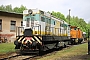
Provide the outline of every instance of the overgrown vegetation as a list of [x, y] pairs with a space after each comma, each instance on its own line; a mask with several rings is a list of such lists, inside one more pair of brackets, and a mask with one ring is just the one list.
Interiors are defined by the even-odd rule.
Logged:
[[15, 51], [14, 46], [15, 48], [14, 43], [1, 43], [0, 46], [0, 54], [9, 53], [10, 52], [14, 52]]

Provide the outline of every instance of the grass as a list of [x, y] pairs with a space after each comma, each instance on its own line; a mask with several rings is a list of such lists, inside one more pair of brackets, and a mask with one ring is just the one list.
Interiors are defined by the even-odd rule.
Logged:
[[37, 60], [56, 60], [57, 58], [64, 57], [69, 57], [67, 56], [71, 57], [80, 55], [84, 56], [83, 55], [87, 54], [88, 50], [88, 46], [87, 43], [83, 43], [85, 44], [81, 44], [77, 46], [74, 46], [70, 48], [59, 51], [53, 55], [47, 56]]
[[4, 53], [14, 52], [15, 51], [14, 46], [14, 44], [12, 43], [1, 43], [0, 46], [0, 54], [6, 54]]
[[90, 58], [88, 59], [89, 60], [90, 60]]

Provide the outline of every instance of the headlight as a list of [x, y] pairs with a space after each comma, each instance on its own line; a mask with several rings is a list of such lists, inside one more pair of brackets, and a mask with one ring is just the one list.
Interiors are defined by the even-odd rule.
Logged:
[[32, 14], [33, 12], [30, 8], [28, 11], [29, 14]]

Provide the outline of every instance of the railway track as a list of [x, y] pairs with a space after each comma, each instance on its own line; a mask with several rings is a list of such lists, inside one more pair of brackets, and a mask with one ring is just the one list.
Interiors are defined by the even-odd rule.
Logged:
[[17, 54], [15, 55], [3, 58], [0, 58], [0, 60], [27, 60], [31, 59], [35, 57], [37, 57], [37, 55], [23, 55]]
[[8, 60], [12, 58], [20, 56], [21, 55], [17, 54], [15, 55], [3, 58], [0, 58], [0, 60]]

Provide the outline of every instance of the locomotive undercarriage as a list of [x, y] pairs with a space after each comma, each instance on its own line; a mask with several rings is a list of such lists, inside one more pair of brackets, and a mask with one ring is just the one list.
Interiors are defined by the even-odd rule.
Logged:
[[71, 44], [73, 45], [74, 44], [78, 44], [82, 43], [83, 39], [81, 38], [76, 39], [78, 38], [71, 38]]
[[39, 53], [39, 51], [40, 47], [39, 49], [40, 44], [35, 42], [35, 40], [31, 45], [29, 41], [27, 44], [21, 44], [21, 46], [20, 50], [21, 54], [26, 53]]

